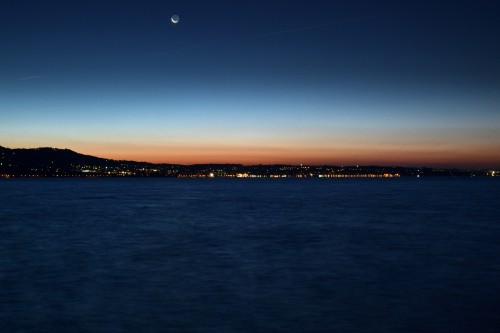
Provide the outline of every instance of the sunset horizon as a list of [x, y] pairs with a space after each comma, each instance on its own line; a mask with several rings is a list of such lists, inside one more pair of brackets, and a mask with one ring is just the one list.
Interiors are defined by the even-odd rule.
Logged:
[[15, 147], [0, 145], [0, 147], [11, 149], [37, 149], [42, 148], [67, 149], [82, 154], [107, 159], [143, 162], [159, 164], [177, 164], [182, 165], [205, 164], [237, 164], [248, 165], [271, 164], [307, 165], [318, 166], [322, 165], [373, 166], [429, 167], [440, 168], [477, 169], [500, 169], [500, 161], [495, 162], [485, 159], [484, 162], [477, 158], [482, 152], [474, 152], [473, 164], [470, 160], [464, 159], [463, 152], [454, 156], [438, 151], [434, 155], [426, 151], [403, 159], [398, 159], [392, 151], [381, 154], [374, 153], [368, 154], [366, 150], [360, 150], [358, 154], [352, 150], [345, 152], [344, 158], [341, 151], [337, 151], [338, 156], [327, 157], [323, 158], [317, 156], [314, 151], [301, 155], [298, 151], [290, 157], [290, 149], [273, 149], [266, 155], [262, 149], [238, 149], [230, 150], [230, 154], [220, 154], [220, 149], [216, 148], [212, 150], [204, 148], [198, 150], [182, 148], [177, 154], [169, 152], [165, 153], [152, 152], [151, 155], [144, 151], [144, 147], [135, 152], [122, 150], [118, 152], [88, 149], [88, 150], [62, 146], [35, 146]]

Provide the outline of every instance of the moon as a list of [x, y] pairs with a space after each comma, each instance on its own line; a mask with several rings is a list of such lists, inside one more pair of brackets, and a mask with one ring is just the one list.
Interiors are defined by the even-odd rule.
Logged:
[[177, 24], [179, 21], [179, 16], [175, 14], [175, 16], [174, 14], [171, 18], [171, 22], [174, 24]]

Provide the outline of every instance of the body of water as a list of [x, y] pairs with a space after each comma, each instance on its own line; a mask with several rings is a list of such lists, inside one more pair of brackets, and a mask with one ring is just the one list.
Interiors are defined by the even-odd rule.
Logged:
[[500, 325], [500, 181], [485, 178], [367, 179], [263, 180], [118, 178], [112, 179], [18, 179], [0, 180], [0, 332], [499, 332]]

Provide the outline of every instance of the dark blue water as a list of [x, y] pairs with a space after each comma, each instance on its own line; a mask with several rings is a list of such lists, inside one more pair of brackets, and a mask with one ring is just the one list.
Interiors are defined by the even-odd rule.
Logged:
[[500, 332], [500, 182], [492, 179], [438, 179], [350, 180], [216, 180], [138, 179], [88, 179], [0, 180], [0, 332]]

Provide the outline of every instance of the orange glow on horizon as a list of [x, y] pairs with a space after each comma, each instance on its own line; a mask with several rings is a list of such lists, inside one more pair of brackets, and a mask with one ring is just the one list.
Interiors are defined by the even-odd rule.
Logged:
[[187, 165], [192, 164], [230, 163], [247, 165], [258, 164], [298, 164], [321, 165], [384, 165], [444, 167], [462, 167], [481, 168], [498, 167], [500, 163], [500, 155], [491, 153], [490, 149], [470, 147], [466, 150], [440, 148], [432, 149], [414, 149], [391, 148], [393, 149], [349, 147], [343, 148], [316, 148], [306, 149], [302, 148], [266, 147], [181, 147], [150, 148], [138, 146], [134, 147], [123, 147], [109, 147], [86, 147], [77, 151], [85, 154], [119, 160], [130, 160], [156, 163], [183, 164]]
[[357, 142], [334, 142], [325, 140], [314, 142], [296, 141], [298, 142], [262, 142], [245, 144], [237, 141], [231, 143], [213, 142], [175, 142], [171, 143], [163, 141], [149, 142], [117, 140], [113, 142], [100, 140], [82, 141], [62, 140], [50, 140], [46, 142], [32, 141], [23, 142], [21, 147], [13, 142], [2, 143], [4, 146], [12, 148], [26, 148], [51, 147], [72, 150], [82, 154], [118, 160], [129, 160], [155, 163], [182, 164], [186, 165], [193, 164], [229, 163], [249, 165], [256, 164], [297, 164], [320, 165], [363, 165], [400, 166], [460, 168], [500, 168], [500, 143], [472, 141], [465, 142], [440, 141], [429, 137], [426, 142], [365, 140]]

